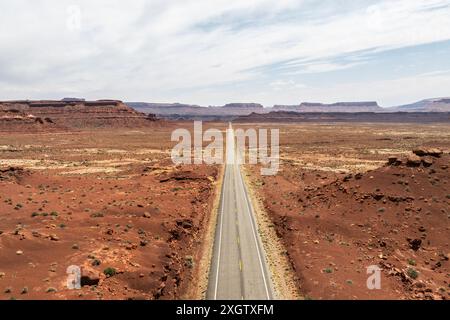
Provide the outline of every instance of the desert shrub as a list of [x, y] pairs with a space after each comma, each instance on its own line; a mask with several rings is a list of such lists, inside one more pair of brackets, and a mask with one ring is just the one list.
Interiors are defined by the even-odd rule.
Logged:
[[115, 268], [109, 267], [104, 270], [104, 274], [108, 277], [112, 277], [117, 274], [117, 272]]
[[417, 279], [419, 275], [418, 270], [417, 272], [414, 268], [410, 268], [407, 270], [407, 274], [410, 278], [415, 279]]
[[189, 268], [190, 269], [192, 269], [194, 266], [194, 258], [191, 256], [186, 256], [185, 259], [185, 266]]
[[97, 266], [101, 265], [101, 261], [98, 259], [94, 259], [91, 264], [93, 266]]
[[94, 213], [90, 215], [92, 216], [90, 217], [95, 218], [99, 218], [104, 217], [103, 213]]

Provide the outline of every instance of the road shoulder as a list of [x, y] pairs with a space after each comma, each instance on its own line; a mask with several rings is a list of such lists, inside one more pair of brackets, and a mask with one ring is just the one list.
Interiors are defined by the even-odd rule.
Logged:
[[211, 210], [206, 229], [202, 242], [202, 248], [200, 254], [201, 255], [194, 279], [199, 280], [193, 282], [187, 298], [197, 300], [206, 300], [206, 297], [208, 288], [210, 271], [212, 263], [213, 252], [214, 246], [218, 215], [220, 204], [225, 170], [225, 166], [221, 166], [219, 170], [218, 178], [214, 185], [215, 192], [213, 205]]
[[267, 263], [271, 276], [276, 299], [283, 300], [296, 300], [303, 299], [299, 292], [297, 283], [295, 273], [286, 255], [287, 251], [277, 236], [272, 222], [270, 218], [263, 208], [262, 200], [255, 190], [253, 181], [249, 176], [249, 172], [245, 166], [243, 166], [242, 173], [244, 181], [247, 187], [248, 194], [252, 202], [256, 217], [256, 221], [258, 225], [258, 230], [266, 255]]

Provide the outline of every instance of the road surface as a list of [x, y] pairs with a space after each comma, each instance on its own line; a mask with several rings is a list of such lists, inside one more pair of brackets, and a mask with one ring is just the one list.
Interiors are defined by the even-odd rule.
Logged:
[[234, 137], [234, 132], [230, 124], [227, 137], [227, 162], [225, 170], [214, 247], [207, 294], [207, 300], [268, 300], [273, 299], [273, 291], [263, 248], [259, 235], [251, 202], [238, 164], [236, 160], [236, 153]]

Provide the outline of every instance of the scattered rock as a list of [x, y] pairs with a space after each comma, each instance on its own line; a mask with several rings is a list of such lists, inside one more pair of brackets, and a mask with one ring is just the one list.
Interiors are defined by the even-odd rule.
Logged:
[[419, 248], [420, 248], [422, 244], [422, 240], [420, 239], [407, 239], [408, 242], [411, 249], [415, 251], [419, 250]]
[[346, 182], [350, 181], [353, 177], [353, 175], [351, 174], [349, 174], [345, 176], [343, 180], [345, 182]]
[[135, 250], [137, 249], [137, 245], [133, 244], [127, 244], [125, 247], [126, 249], [132, 251], [130, 250]]
[[412, 167], [417, 167], [421, 165], [422, 161], [422, 160], [419, 156], [415, 155], [409, 155], [407, 159], [407, 166]]
[[95, 270], [90, 268], [85, 267], [82, 269], [81, 282], [81, 286], [95, 286], [99, 284], [100, 280], [100, 273]]
[[189, 219], [184, 219], [186, 220], [177, 220], [177, 225], [180, 226], [185, 229], [191, 229], [193, 226], [193, 221]]
[[145, 212], [143, 215], [143, 217], [148, 219], [151, 218], [151, 214], [149, 212]]
[[402, 161], [397, 158], [399, 157], [392, 156], [388, 158], [388, 165], [397, 166], [401, 165], [402, 163]]
[[372, 197], [376, 200], [378, 201], [384, 198], [384, 194], [377, 192], [379, 193], [376, 193], [372, 194]]
[[101, 261], [99, 259], [95, 259], [94, 257], [94, 259], [91, 263], [92, 266], [97, 266], [101, 265]]
[[427, 158], [423, 158], [422, 161], [422, 162], [425, 167], [429, 167], [433, 165], [434, 162], [432, 158], [426, 157]]
[[440, 157], [443, 153], [443, 151], [439, 149], [435, 148], [420, 148], [414, 150], [413, 153], [421, 157], [425, 156]]
[[147, 246], [148, 245], [148, 241], [146, 240], [141, 240], [140, 242], [140, 246], [143, 247]]

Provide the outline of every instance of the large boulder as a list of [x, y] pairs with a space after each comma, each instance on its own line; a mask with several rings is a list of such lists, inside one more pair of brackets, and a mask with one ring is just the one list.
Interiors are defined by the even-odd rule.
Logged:
[[418, 148], [413, 151], [414, 154], [420, 157], [429, 156], [436, 157], [440, 157], [443, 153], [443, 151], [439, 149], [435, 148]]
[[410, 167], [417, 167], [421, 165], [422, 161], [422, 159], [418, 156], [413, 154], [413, 155], [408, 156], [406, 164]]

